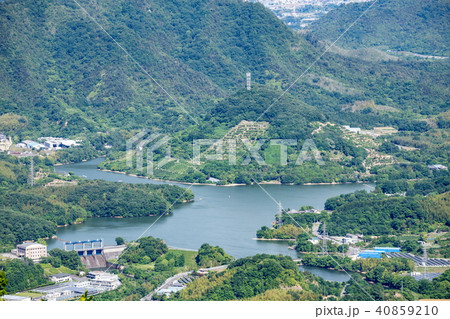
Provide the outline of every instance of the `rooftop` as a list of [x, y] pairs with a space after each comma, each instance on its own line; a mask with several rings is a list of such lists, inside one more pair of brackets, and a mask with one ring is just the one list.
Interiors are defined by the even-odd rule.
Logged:
[[29, 246], [42, 247], [46, 247], [45, 245], [34, 242], [27, 242], [25, 243], [24, 243], [17, 245], [17, 247], [24, 248], [31, 247]]
[[51, 277], [59, 278], [63, 278], [71, 275], [68, 274], [66, 273], [58, 273], [50, 276]]

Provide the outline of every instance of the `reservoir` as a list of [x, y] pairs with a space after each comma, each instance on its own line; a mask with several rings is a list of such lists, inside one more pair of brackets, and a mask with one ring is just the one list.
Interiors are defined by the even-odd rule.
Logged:
[[[255, 241], [256, 231], [262, 226], [271, 226], [276, 214], [279, 209], [277, 202], [281, 203], [283, 208], [297, 209], [305, 205], [311, 205], [318, 209], [323, 209], [326, 199], [345, 193], [349, 193], [359, 190], [372, 190], [374, 185], [360, 184], [316, 185], [261, 185], [264, 191], [257, 185], [252, 185], [228, 187], [208, 186], [195, 186], [176, 184], [182, 187], [189, 187], [195, 194], [195, 202], [175, 206], [172, 214], [162, 217], [155, 223], [157, 217], [144, 217], [117, 219], [111, 218], [90, 218], [84, 223], [57, 229], [57, 237], [67, 241], [73, 241], [103, 238], [106, 245], [115, 244], [115, 238], [120, 236], [128, 241], [135, 240], [142, 236], [150, 236], [162, 238], [169, 246], [186, 249], [197, 249], [204, 243], [220, 246], [229, 254], [236, 258], [246, 257], [260, 253], [275, 254], [281, 254], [296, 257], [295, 251], [288, 249], [288, 243], [284, 241]], [[97, 166], [103, 159], [99, 158], [86, 162], [57, 166], [56, 171], [72, 172], [88, 179], [100, 179], [108, 181], [131, 183], [146, 183], [159, 184], [163, 182], [117, 173], [96, 170]], [[56, 248], [63, 248], [63, 242], [54, 239], [48, 241], [49, 249]]]

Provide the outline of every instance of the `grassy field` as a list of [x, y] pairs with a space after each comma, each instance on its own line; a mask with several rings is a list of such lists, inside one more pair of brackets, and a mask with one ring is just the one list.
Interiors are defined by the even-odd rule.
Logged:
[[76, 270], [72, 270], [64, 266], [62, 266], [58, 268], [53, 267], [51, 264], [40, 264], [44, 270], [44, 274], [48, 276], [53, 275], [59, 273], [76, 274], [79, 272]]
[[191, 251], [175, 249], [170, 249], [170, 251], [177, 253], [183, 254], [185, 258], [185, 265], [183, 268], [187, 270], [191, 270], [197, 268], [197, 264], [196, 263], [195, 258], [197, 254], [197, 251]]

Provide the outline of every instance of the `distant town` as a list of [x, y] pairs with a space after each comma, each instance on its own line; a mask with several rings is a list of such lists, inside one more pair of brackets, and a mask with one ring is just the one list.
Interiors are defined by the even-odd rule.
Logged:
[[41, 137], [37, 139], [37, 141], [27, 139], [15, 144], [12, 141], [11, 137], [6, 136], [6, 134], [0, 133], [0, 151], [6, 151], [8, 155], [13, 155], [21, 157], [33, 156], [38, 155], [32, 152], [39, 152], [43, 151], [47, 156], [54, 151], [64, 149], [80, 146], [83, 141], [81, 140], [74, 140], [66, 138], [56, 137]]
[[294, 29], [305, 29], [313, 22], [317, 20], [331, 10], [341, 5], [345, 4], [361, 2], [369, 2], [373, 0], [251, 0], [251, 2], [259, 2], [261, 3], [272, 11], [283, 21], [290, 27]]

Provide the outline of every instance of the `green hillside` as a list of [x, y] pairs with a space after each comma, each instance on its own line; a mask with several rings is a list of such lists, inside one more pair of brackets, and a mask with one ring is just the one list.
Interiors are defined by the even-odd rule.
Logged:
[[[295, 34], [260, 4], [229, 0], [200, 1], [160, 0], [126, 1], [80, 1], [83, 10], [74, 3], [54, 0], [20, 1], [7, 0], [0, 3], [0, 115], [9, 114], [0, 119], [0, 130], [26, 139], [54, 135], [72, 136], [83, 133], [149, 128], [173, 132], [199, 121], [219, 102], [245, 86], [245, 73], [252, 72], [253, 87], [260, 86], [276, 91], [273, 96], [279, 95], [319, 57], [324, 48], [312, 38]], [[445, 77], [448, 72], [448, 61], [422, 62], [371, 62], [330, 53], [323, 56], [290, 90], [293, 103], [307, 104], [318, 109], [333, 121], [369, 126], [378, 125], [393, 125], [393, 118], [409, 116], [402, 114], [374, 114], [342, 113], [343, 108], [357, 101], [372, 101], [376, 104], [416, 113], [437, 114], [445, 110], [448, 93]], [[124, 51], [85, 13], [83, 9], [119, 43]], [[267, 99], [260, 109], [268, 107], [274, 100]]]
[[[284, 183], [340, 182], [375, 179], [369, 174], [379, 174], [372, 163], [378, 155], [380, 139], [368, 146], [366, 142], [356, 143], [354, 137], [345, 137], [340, 129], [326, 130], [313, 134], [324, 123], [358, 126], [365, 129], [389, 126], [399, 131], [396, 143], [405, 146], [423, 140], [423, 145], [434, 139], [442, 146], [445, 142], [445, 113], [448, 109], [449, 91], [447, 83], [450, 63], [446, 60], [413, 60], [371, 61], [334, 52], [323, 54], [325, 47], [312, 36], [297, 35], [260, 4], [231, 0], [197, 1], [163, 0], [80, 2], [81, 8], [74, 2], [61, 2], [56, 0], [20, 1], [8, 0], [0, 3], [0, 132], [11, 135], [16, 142], [41, 136], [66, 136], [83, 140], [82, 147], [61, 151], [51, 157], [57, 162], [69, 162], [106, 155], [105, 168], [143, 175], [125, 164], [125, 141], [144, 128], [154, 132], [171, 133], [172, 157], [177, 158], [156, 174], [157, 178], [190, 182], [203, 182], [212, 175], [225, 183], [248, 183], [252, 180], [277, 180]], [[206, 163], [198, 172], [191, 166], [193, 139], [219, 139], [242, 121], [262, 122], [256, 125], [269, 125], [255, 137], [267, 139], [262, 148], [270, 165], [263, 167], [252, 162], [247, 168], [240, 165], [230, 168], [224, 161]], [[308, 165], [279, 167], [278, 146], [270, 146], [268, 139], [295, 138], [299, 144], [289, 148], [288, 161], [296, 160], [305, 139], [314, 138], [327, 166]], [[394, 147], [382, 148], [383, 152], [409, 162], [425, 164], [446, 163], [443, 146], [418, 157], [412, 150], [409, 154]], [[252, 72], [252, 91], [244, 90], [246, 72]], [[245, 159], [242, 147], [238, 151], [238, 165]], [[429, 134], [436, 126], [441, 132]]]
[[[450, 2], [446, 0], [378, 0], [366, 13], [336, 44], [346, 48], [381, 47], [387, 49], [402, 51], [408, 51], [420, 54], [449, 56], [450, 35], [448, 31], [448, 22], [450, 18]], [[355, 3], [341, 6], [331, 11], [324, 17], [312, 24], [313, 34], [322, 40], [335, 41], [373, 2], [367, 3]]]
[[[299, 39], [278, 19], [261, 5], [232, 0], [212, 1], [149, 0], [145, 1], [115, 1], [79, 2], [83, 7], [132, 57], [127, 56], [75, 3], [53, 0], [27, 1], [6, 1], [0, 3], [0, 108], [2, 113], [17, 113], [28, 117], [28, 129], [37, 127], [45, 133], [58, 132], [73, 134], [85, 130], [94, 131], [116, 126], [127, 128], [163, 126], [175, 131], [182, 123], [193, 123], [191, 116], [196, 118], [212, 100], [226, 95], [229, 89], [243, 86], [246, 72], [254, 73], [255, 80], [269, 70], [282, 74], [291, 74], [289, 66], [300, 61], [291, 54], [290, 46]], [[177, 100], [178, 105], [154, 82], [143, 72], [140, 66]], [[309, 46], [303, 41], [302, 46], [306, 52]]]

